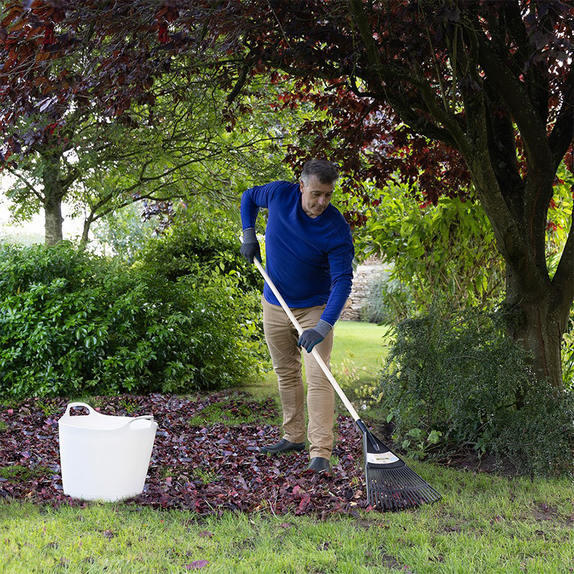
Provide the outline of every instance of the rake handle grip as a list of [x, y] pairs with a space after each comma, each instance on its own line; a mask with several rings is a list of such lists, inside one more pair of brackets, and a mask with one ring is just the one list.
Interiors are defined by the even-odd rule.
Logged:
[[[321, 368], [336, 392], [355, 422], [359, 421], [359, 416], [352, 404], [349, 401], [317, 350], [313, 347], [311, 353]], [[303, 330], [299, 323], [263, 267], [259, 260], [255, 257], [254, 263], [275, 295], [281, 306], [293, 324], [300, 336]]]

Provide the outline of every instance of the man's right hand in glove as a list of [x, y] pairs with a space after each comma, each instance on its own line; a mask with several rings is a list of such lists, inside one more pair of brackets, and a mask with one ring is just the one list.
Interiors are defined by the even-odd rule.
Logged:
[[243, 231], [243, 242], [240, 251], [249, 263], [253, 263], [256, 257], [261, 263], [261, 258], [260, 247], [256, 237], [255, 228], [248, 228]]
[[299, 347], [305, 348], [308, 353], [311, 353], [314, 347], [322, 341], [332, 328], [330, 324], [320, 319], [315, 328], [304, 330], [301, 334], [297, 343]]

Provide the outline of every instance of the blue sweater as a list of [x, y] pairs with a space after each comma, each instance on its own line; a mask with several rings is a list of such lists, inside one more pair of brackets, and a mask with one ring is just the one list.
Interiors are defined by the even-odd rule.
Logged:
[[[243, 230], [254, 226], [260, 208], [269, 208], [266, 230], [266, 271], [290, 308], [301, 308], [327, 304], [321, 319], [332, 325], [336, 322], [350, 294], [353, 276], [352, 263], [354, 251], [350, 228], [340, 212], [331, 204], [319, 217], [311, 218], [302, 210], [300, 185], [282, 181], [278, 181], [261, 186], [252, 187], [244, 192], [241, 203], [241, 215]], [[265, 283], [264, 296], [270, 304], [280, 305], [271, 290]]]

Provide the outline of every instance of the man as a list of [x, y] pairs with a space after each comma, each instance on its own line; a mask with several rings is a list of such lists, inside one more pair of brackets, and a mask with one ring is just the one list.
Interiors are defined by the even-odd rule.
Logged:
[[304, 164], [299, 184], [278, 181], [249, 189], [242, 195], [241, 212], [243, 231], [242, 253], [251, 264], [256, 256], [261, 261], [260, 248], [254, 231], [259, 208], [269, 208], [266, 229], [266, 270], [303, 329], [300, 337], [269, 287], [265, 285], [262, 298], [264, 331], [278, 382], [283, 414], [283, 438], [277, 443], [263, 447], [260, 451], [271, 454], [305, 450], [304, 390], [301, 371], [301, 346], [307, 351], [304, 355], [307, 385], [308, 433], [310, 460], [309, 469], [317, 472], [330, 471], [330, 461], [333, 445], [334, 389], [310, 352], [315, 348], [328, 366], [333, 342], [333, 328], [350, 294], [353, 274], [352, 265], [354, 250], [350, 228], [340, 212], [330, 203], [338, 176], [336, 167], [328, 161], [313, 159]]

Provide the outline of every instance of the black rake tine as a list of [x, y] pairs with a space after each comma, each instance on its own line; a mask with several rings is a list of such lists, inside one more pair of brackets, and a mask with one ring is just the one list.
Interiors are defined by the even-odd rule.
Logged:
[[[365, 443], [365, 454], [366, 462], [365, 466], [367, 489], [367, 501], [369, 505], [390, 510], [403, 510], [409, 508], [415, 508], [425, 503], [431, 503], [441, 499], [440, 494], [410, 468], [383, 443], [368, 431], [364, 432]], [[369, 452], [369, 445], [371, 449], [370, 454], [382, 454], [387, 456], [388, 464], [375, 464], [367, 460]]]

